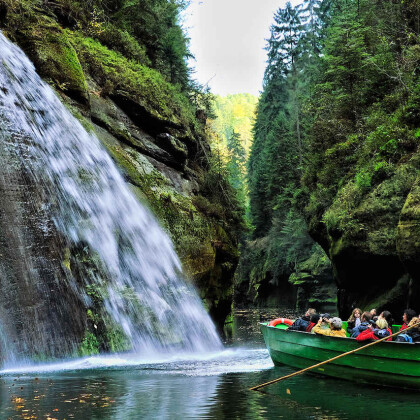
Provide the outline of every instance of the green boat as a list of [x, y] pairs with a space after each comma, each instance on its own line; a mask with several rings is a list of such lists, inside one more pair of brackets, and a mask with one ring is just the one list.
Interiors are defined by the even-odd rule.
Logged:
[[[382, 342], [361, 351], [344, 357], [314, 369], [311, 372], [343, 379], [372, 384], [395, 387], [420, 389], [420, 343]], [[260, 326], [266, 346], [275, 365], [287, 365], [295, 368], [302, 369], [363, 346], [353, 338], [329, 337], [304, 332], [288, 331], [285, 325], [270, 326], [266, 323], [261, 323]]]

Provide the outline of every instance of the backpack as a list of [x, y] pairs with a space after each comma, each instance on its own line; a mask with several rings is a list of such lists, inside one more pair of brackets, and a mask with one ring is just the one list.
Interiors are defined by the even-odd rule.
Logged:
[[397, 342], [407, 342], [412, 343], [413, 341], [411, 336], [407, 334], [403, 333], [399, 335], [398, 335], [396, 339], [394, 340]]
[[391, 335], [387, 329], [375, 329], [374, 332], [375, 336], [379, 338], [380, 339], [387, 337], [389, 337]]
[[297, 331], [301, 331], [305, 332], [309, 325], [310, 325], [310, 321], [305, 320], [301, 318], [299, 318], [287, 329]]

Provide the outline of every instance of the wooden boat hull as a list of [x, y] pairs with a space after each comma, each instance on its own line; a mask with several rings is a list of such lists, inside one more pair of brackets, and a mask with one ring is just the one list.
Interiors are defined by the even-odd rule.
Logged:
[[[394, 387], [420, 389], [420, 344], [415, 344], [392, 342], [384, 342], [342, 358], [315, 369], [311, 372], [354, 381]], [[355, 339], [335, 337], [327, 337], [303, 332], [289, 331], [283, 329], [261, 324], [261, 330], [268, 350], [275, 365], [288, 365], [300, 369], [313, 365], [362, 346]]]

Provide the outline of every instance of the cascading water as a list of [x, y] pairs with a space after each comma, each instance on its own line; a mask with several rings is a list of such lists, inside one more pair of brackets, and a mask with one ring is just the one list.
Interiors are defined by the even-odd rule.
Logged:
[[[94, 290], [110, 318], [125, 334], [133, 351], [147, 353], [172, 349], [191, 351], [217, 350], [221, 345], [219, 338], [195, 291], [180, 278], [180, 264], [169, 239], [146, 209], [136, 200], [109, 156], [93, 134], [89, 134], [66, 109], [51, 88], [37, 75], [33, 65], [19, 48], [10, 42], [0, 33], [0, 190], [4, 201], [0, 218], [0, 251], [3, 242], [5, 255], [0, 255], [0, 290], [3, 297], [0, 301], [0, 345], [7, 361], [12, 362], [53, 347], [62, 347], [61, 353], [68, 354], [78, 345], [77, 338], [84, 329], [78, 314], [85, 313], [93, 298], [86, 290]], [[62, 247], [77, 245], [94, 254], [98, 267], [81, 283], [74, 280], [70, 269], [65, 284], [47, 261], [57, 261], [61, 252], [51, 239], [53, 229], [61, 236]], [[21, 188], [28, 178], [37, 188], [21, 193]], [[38, 308], [35, 296], [43, 296], [46, 303]], [[27, 309], [25, 316], [14, 306], [16, 302]], [[21, 198], [19, 205], [15, 205], [12, 198], [19, 193]], [[7, 263], [13, 259], [13, 276]], [[25, 330], [30, 326], [33, 331], [30, 337]], [[29, 233], [27, 223], [36, 226]], [[8, 187], [13, 180], [16, 187]]]

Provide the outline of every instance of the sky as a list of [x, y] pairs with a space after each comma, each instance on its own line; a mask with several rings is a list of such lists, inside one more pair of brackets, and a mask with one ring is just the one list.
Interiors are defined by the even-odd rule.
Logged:
[[[191, 4], [185, 13], [184, 25], [190, 39], [190, 49], [195, 58], [192, 64], [196, 71], [194, 77], [202, 84], [208, 83], [212, 92], [223, 96], [236, 93], [250, 93], [257, 96], [262, 89], [262, 80], [266, 63], [267, 53], [264, 49], [269, 35], [274, 13], [279, 7], [284, 7], [286, 0], [192, 0]], [[299, 2], [291, 0], [292, 5]]]

